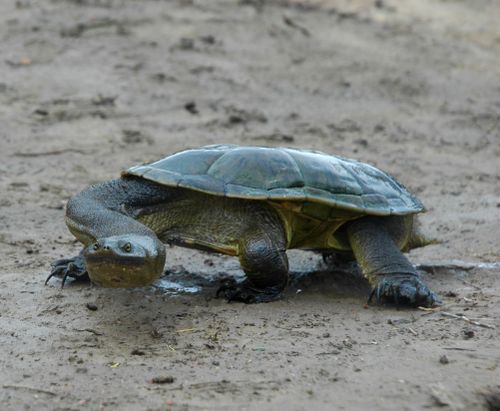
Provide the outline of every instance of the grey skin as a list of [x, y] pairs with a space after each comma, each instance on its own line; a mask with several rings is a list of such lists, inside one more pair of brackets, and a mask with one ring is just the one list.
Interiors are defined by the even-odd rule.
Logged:
[[[186, 189], [169, 187], [132, 176], [125, 176], [119, 179], [92, 186], [72, 198], [67, 205], [66, 222], [70, 230], [85, 246], [80, 255], [73, 258], [56, 261], [47, 282], [53, 276], [69, 277], [88, 279], [97, 284], [108, 287], [136, 287], [149, 284], [163, 272], [165, 260], [164, 242], [237, 256], [246, 275], [246, 281], [223, 285], [218, 292], [228, 299], [248, 303], [273, 301], [280, 296], [288, 281], [288, 264], [286, 248], [301, 242], [294, 238], [301, 229], [290, 230], [291, 223], [268, 202], [214, 196]], [[399, 305], [432, 306], [440, 303], [439, 298], [426, 286], [413, 266], [399, 250], [404, 247], [408, 247], [413, 240], [413, 215], [400, 216], [363, 216], [347, 219], [340, 227], [336, 226], [336, 235], [345, 240], [365, 276], [373, 287], [373, 294], [378, 302], [391, 302]], [[322, 248], [322, 243], [318, 240], [308, 248]]]

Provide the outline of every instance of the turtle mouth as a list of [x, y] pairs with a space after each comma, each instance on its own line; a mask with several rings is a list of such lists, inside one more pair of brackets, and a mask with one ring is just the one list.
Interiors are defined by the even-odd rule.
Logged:
[[92, 282], [99, 286], [107, 288], [131, 288], [140, 287], [150, 284], [143, 281], [137, 281], [138, 279], [121, 278], [121, 277], [112, 274], [106, 276], [102, 278], [98, 276], [91, 276]]
[[108, 253], [102, 254], [92, 253], [85, 256], [87, 263], [94, 264], [110, 264], [122, 266], [134, 266], [132, 267], [143, 266], [145, 263], [145, 257], [141, 256], [129, 256], [117, 255], [113, 253]]
[[102, 255], [96, 254], [86, 255], [86, 263], [90, 278], [96, 284], [103, 287], [118, 288], [129, 288], [140, 287], [148, 285], [155, 279], [151, 277], [148, 267], [148, 262], [146, 258], [138, 256], [118, 256], [114, 254], [106, 254]]

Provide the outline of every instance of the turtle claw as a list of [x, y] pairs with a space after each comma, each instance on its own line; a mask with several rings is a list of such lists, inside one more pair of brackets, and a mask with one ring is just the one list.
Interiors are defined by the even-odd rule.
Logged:
[[426, 284], [418, 276], [406, 274], [407, 275], [392, 275], [382, 277], [371, 293], [368, 302], [370, 303], [374, 297], [377, 304], [381, 304], [385, 302], [391, 302], [398, 306], [418, 306], [431, 307], [441, 305], [442, 303], [438, 296], [428, 288]]
[[73, 278], [78, 281], [89, 281], [88, 275], [83, 257], [79, 255], [75, 257], [67, 259], [62, 259], [54, 261], [51, 265], [52, 269], [50, 273], [45, 282], [46, 286], [52, 277], [62, 277], [61, 288], [63, 288], [68, 277]]
[[253, 286], [247, 279], [238, 284], [233, 278], [225, 281], [219, 288], [216, 293], [216, 298], [225, 297], [228, 302], [235, 301], [242, 302], [246, 304], [261, 303], [275, 301], [281, 297], [282, 287], [268, 287], [264, 289], [259, 289]]

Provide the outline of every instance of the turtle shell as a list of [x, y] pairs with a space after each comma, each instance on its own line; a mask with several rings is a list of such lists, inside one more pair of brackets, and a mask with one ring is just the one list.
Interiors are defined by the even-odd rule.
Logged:
[[370, 165], [353, 160], [316, 151], [277, 147], [277, 148], [230, 145], [211, 145], [204, 147], [182, 151], [150, 164], [134, 166], [123, 173], [123, 175], [134, 175], [167, 186], [184, 188], [219, 196], [252, 200], [300, 202], [307, 203], [318, 203], [334, 208], [371, 215], [403, 215], [421, 212], [424, 208], [421, 202], [393, 177]]

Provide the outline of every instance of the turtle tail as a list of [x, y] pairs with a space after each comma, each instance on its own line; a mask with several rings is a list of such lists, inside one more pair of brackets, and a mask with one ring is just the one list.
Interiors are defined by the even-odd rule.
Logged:
[[417, 248], [424, 247], [428, 245], [441, 243], [441, 241], [435, 238], [430, 238], [426, 236], [421, 232], [421, 228], [418, 219], [414, 218], [413, 224], [413, 228], [409, 239], [403, 250], [404, 252]]

